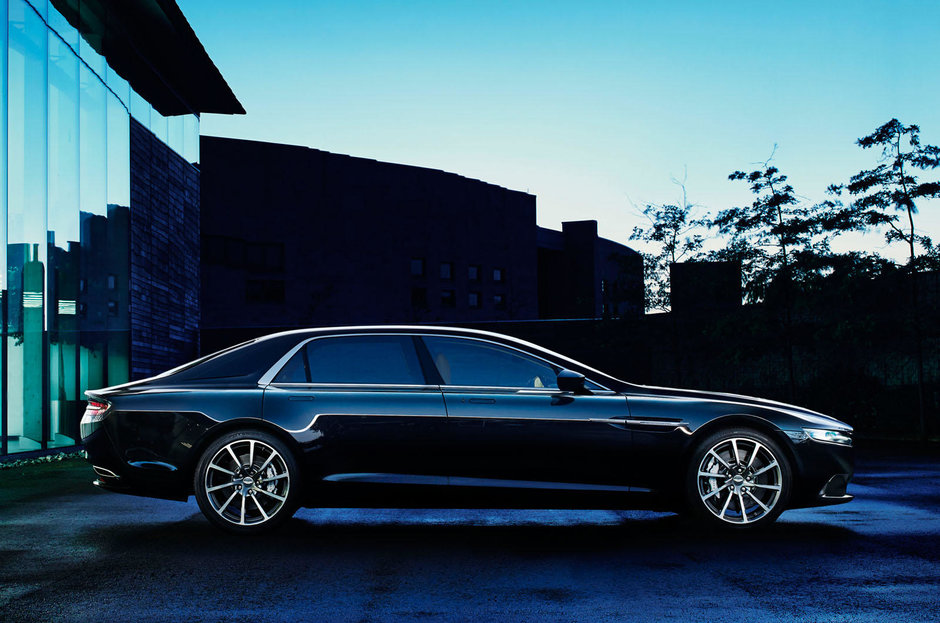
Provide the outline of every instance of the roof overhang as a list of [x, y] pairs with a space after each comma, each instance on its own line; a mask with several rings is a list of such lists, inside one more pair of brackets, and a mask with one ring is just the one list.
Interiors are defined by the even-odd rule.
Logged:
[[96, 51], [106, 58], [111, 68], [130, 83], [134, 90], [164, 116], [199, 113], [245, 114], [245, 111], [212, 61], [174, 0], [52, 0], [52, 4]]

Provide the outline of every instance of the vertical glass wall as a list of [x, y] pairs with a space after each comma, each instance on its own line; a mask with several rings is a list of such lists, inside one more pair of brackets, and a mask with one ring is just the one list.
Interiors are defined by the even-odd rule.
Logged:
[[0, 350], [0, 387], [2, 391], [2, 454], [72, 445], [78, 442], [78, 423], [84, 408], [83, 391], [128, 381], [130, 368], [130, 119], [131, 115], [191, 163], [198, 162], [198, 118], [194, 115], [165, 118], [108, 66], [104, 58], [45, 0], [0, 0], [0, 115], [0, 305], [3, 344]]

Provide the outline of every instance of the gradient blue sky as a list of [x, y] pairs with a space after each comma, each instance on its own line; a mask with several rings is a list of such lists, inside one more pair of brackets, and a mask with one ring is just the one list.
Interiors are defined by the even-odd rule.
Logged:
[[[729, 172], [766, 160], [777, 143], [775, 162], [807, 201], [821, 201], [825, 187], [875, 163], [877, 154], [860, 150], [853, 141], [892, 117], [921, 126], [923, 142], [940, 144], [940, 1], [871, 1], [711, 2], [489, 2], [344, 2], [179, 0], [179, 5], [249, 114], [243, 116], [204, 115], [201, 133], [304, 145], [339, 153], [437, 168], [537, 195], [539, 225], [557, 227], [562, 220], [597, 219], [602, 235], [625, 243], [634, 224], [641, 223], [634, 206], [678, 200], [671, 178], [686, 175], [690, 199], [713, 211], [750, 200], [745, 185], [726, 180]], [[940, 238], [940, 204], [922, 207], [926, 232]], [[881, 238], [870, 236], [854, 243], [883, 251]]]

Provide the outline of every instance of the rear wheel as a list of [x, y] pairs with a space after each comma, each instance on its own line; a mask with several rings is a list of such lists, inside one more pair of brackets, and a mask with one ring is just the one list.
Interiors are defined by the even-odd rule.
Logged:
[[695, 516], [713, 525], [735, 528], [752, 528], [772, 523], [786, 507], [790, 494], [792, 476], [789, 464], [779, 445], [765, 434], [754, 430], [741, 428], [722, 431], [710, 436], [699, 444], [692, 455], [686, 479], [687, 505]]
[[292, 516], [296, 510], [300, 492], [300, 475], [295, 456], [282, 441], [265, 432], [244, 430], [227, 433], [208, 446], [197, 465], [194, 482], [196, 498], [202, 512], [214, 525], [236, 533], [260, 533], [275, 527]]

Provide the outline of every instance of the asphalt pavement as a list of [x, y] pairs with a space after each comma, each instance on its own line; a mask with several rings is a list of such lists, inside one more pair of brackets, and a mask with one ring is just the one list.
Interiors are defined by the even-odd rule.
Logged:
[[405, 510], [303, 510], [276, 535], [237, 538], [212, 528], [194, 504], [146, 499], [99, 491], [91, 485], [92, 469], [80, 460], [0, 470], [0, 622], [29, 621], [451, 621], [775, 621], [940, 621], [940, 460], [926, 456], [863, 458], [849, 490], [857, 500], [842, 506], [785, 512], [775, 525], [755, 535], [702, 532], [665, 513], [599, 511]]

